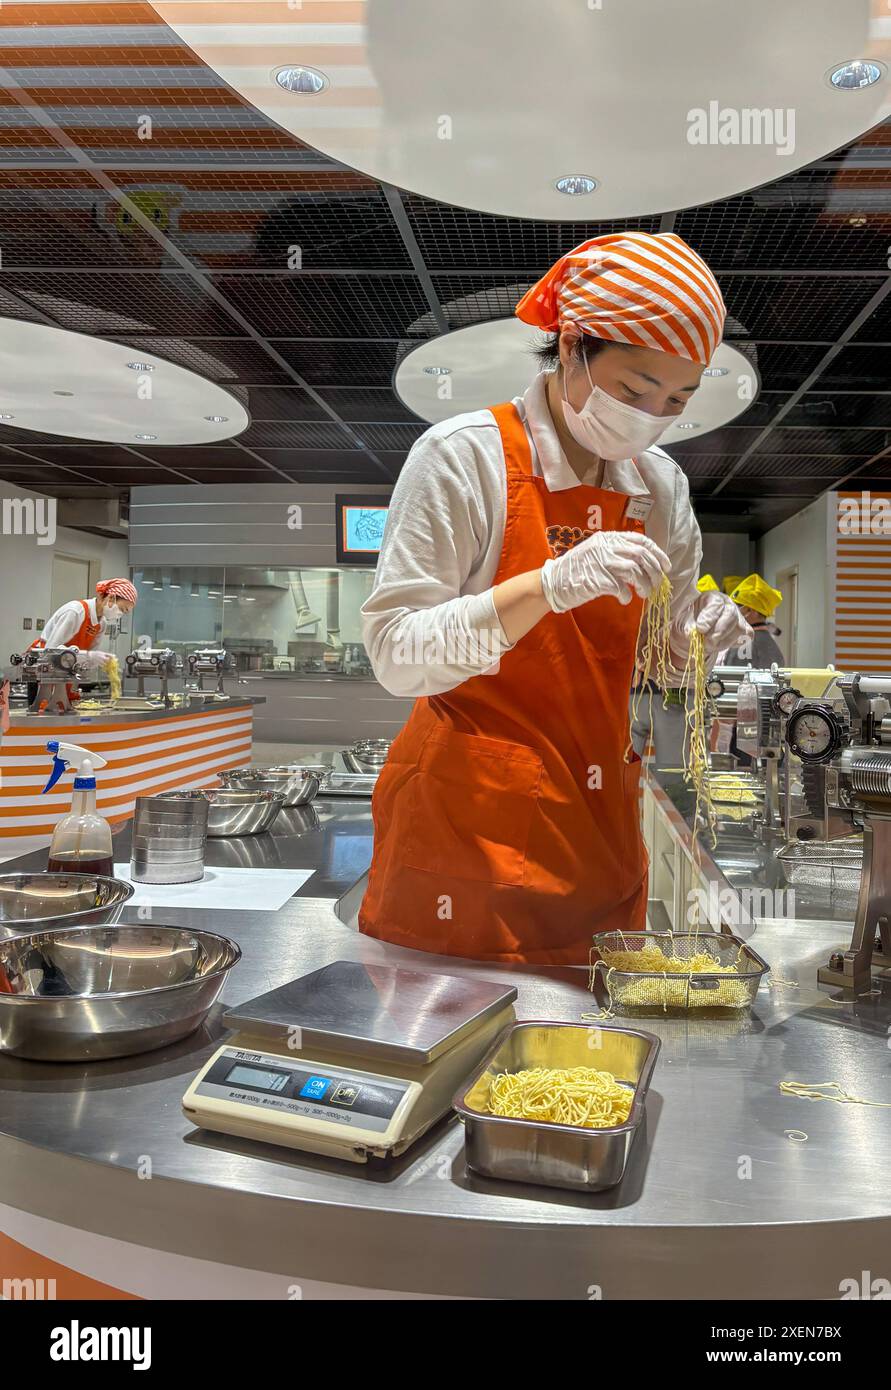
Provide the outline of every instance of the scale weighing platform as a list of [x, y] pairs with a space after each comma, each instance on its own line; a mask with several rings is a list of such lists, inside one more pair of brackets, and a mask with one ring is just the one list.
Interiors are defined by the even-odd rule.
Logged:
[[450, 1108], [453, 1096], [514, 1017], [515, 988], [479, 979], [339, 960], [226, 1012], [225, 1022], [236, 1035], [217, 1050], [190, 1085], [181, 1103], [186, 1117], [198, 1127], [361, 1163], [402, 1153]]

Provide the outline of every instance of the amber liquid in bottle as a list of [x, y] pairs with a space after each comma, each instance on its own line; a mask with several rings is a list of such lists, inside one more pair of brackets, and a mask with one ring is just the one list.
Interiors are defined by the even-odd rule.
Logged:
[[113, 856], [96, 857], [92, 858], [78, 856], [71, 853], [48, 857], [47, 871], [51, 873], [84, 874], [82, 875], [113, 877]]

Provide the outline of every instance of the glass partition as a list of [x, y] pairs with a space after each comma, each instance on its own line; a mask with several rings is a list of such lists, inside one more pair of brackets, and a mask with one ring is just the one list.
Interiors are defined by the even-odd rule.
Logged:
[[260, 567], [180, 568], [159, 567], [132, 571], [139, 598], [132, 620], [133, 646], [145, 635], [153, 646], [170, 647], [183, 655], [202, 646], [222, 646], [230, 651], [239, 671], [288, 671], [301, 674], [371, 675], [371, 670], [362, 640], [360, 609], [371, 591], [374, 569], [265, 569]]

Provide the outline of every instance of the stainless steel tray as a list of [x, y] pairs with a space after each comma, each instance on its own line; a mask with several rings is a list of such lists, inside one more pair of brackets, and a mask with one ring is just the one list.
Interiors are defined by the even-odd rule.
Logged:
[[365, 773], [345, 773], [331, 772], [321, 785], [318, 794], [320, 799], [331, 797], [371, 798], [377, 780], [377, 774]]
[[[661, 1041], [650, 1033], [617, 1027], [542, 1021], [517, 1022], [501, 1035], [480, 1071], [456, 1097], [453, 1104], [465, 1127], [465, 1156], [469, 1169], [491, 1178], [586, 1191], [600, 1191], [616, 1185], [624, 1175], [630, 1149], [645, 1114], [645, 1100]], [[497, 1116], [487, 1112], [489, 1088], [495, 1074], [537, 1067], [568, 1068], [578, 1065], [611, 1072], [618, 1080], [635, 1088], [630, 1114], [624, 1125], [601, 1130]]]

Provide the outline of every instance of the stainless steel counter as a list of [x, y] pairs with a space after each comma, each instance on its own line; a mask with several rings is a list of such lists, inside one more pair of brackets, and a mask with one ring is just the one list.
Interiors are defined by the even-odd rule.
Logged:
[[201, 700], [168, 708], [162, 706], [149, 710], [116, 710], [111, 708], [91, 711], [82, 714], [74, 710], [65, 714], [47, 712], [40, 714], [32, 714], [24, 710], [11, 711], [11, 727], [15, 730], [38, 732], [43, 725], [69, 725], [73, 728], [94, 723], [131, 723], [167, 719], [181, 715], [221, 712], [258, 706], [265, 703], [265, 697], [239, 693], [224, 701]]
[[[380, 1290], [486, 1297], [571, 1298], [839, 1298], [839, 1282], [867, 1271], [885, 1276], [891, 1239], [891, 1200], [883, 1166], [891, 1141], [891, 1109], [811, 1103], [780, 1095], [779, 1080], [838, 1080], [859, 1097], [891, 1101], [891, 1056], [886, 1045], [891, 1012], [888, 989], [840, 1004], [816, 988], [815, 973], [838, 929], [814, 922], [759, 926], [753, 943], [785, 984], [761, 989], [752, 1016], [736, 1021], [655, 1019], [640, 1025], [660, 1035], [663, 1045], [647, 1105], [647, 1119], [620, 1187], [594, 1197], [489, 1181], [465, 1171], [460, 1124], [445, 1120], [414, 1149], [391, 1166], [367, 1169], [193, 1130], [179, 1109], [188, 1082], [222, 1036], [219, 1006], [199, 1034], [163, 1052], [87, 1066], [0, 1061], [0, 1158], [7, 1204], [137, 1244], [282, 1275], [283, 1282], [316, 1281]], [[413, 965], [513, 982], [519, 990], [519, 1017], [576, 1020], [591, 1004], [582, 970], [506, 969], [420, 954], [374, 942], [340, 922], [318, 878], [278, 913], [165, 911], [160, 919], [225, 932], [240, 943], [245, 957], [229, 978], [221, 1007], [232, 1005], [339, 958]], [[361, 821], [354, 804], [330, 804], [318, 844]], [[311, 839], [281, 836], [280, 862], [299, 862]], [[149, 1158], [152, 1181], [136, 1177]], [[344, 878], [328, 875], [333, 890]]]

